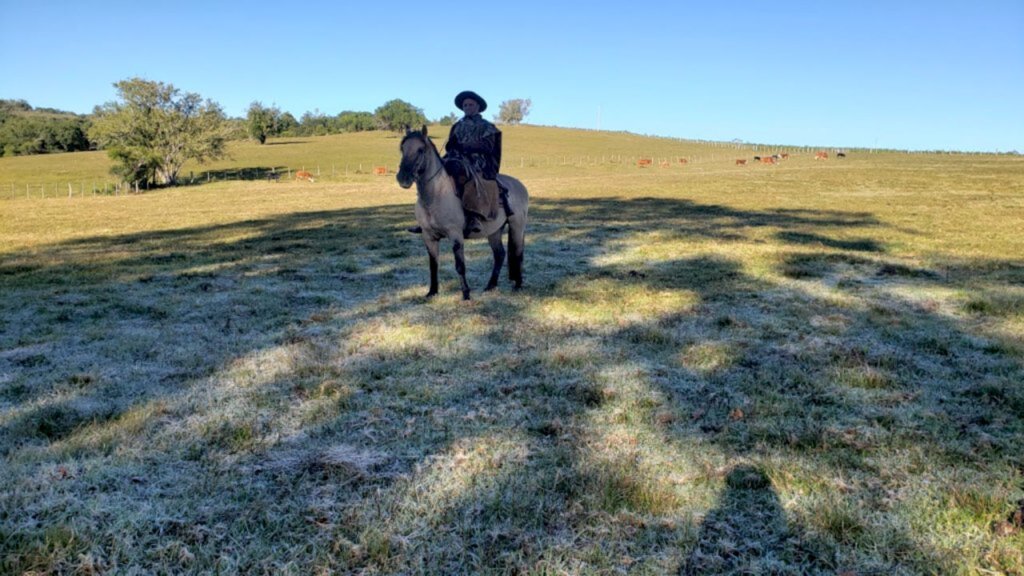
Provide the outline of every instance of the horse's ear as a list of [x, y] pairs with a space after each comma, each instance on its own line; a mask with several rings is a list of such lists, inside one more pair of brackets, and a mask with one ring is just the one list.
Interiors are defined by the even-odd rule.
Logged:
[[408, 124], [404, 124], [406, 125], [403, 125], [406, 135], [407, 135], [411, 132], [410, 127]]
[[427, 136], [427, 125], [424, 124], [422, 127], [422, 132], [423, 136]]

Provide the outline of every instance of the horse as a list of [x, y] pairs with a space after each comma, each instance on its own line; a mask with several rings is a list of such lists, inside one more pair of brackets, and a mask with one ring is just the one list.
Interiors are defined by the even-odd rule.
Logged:
[[[454, 179], [446, 171], [438, 150], [427, 135], [427, 127], [423, 126], [420, 131], [407, 130], [400, 144], [401, 159], [396, 178], [401, 187], [407, 189], [416, 183], [417, 195], [415, 216], [421, 230], [421, 236], [429, 256], [430, 283], [427, 299], [438, 294], [438, 254], [440, 239], [445, 238], [452, 240], [456, 271], [460, 277], [463, 300], [470, 300], [470, 288], [465, 276], [464, 241], [465, 215]], [[508, 224], [508, 274], [515, 290], [522, 288], [523, 278], [522, 271], [529, 199], [527, 189], [519, 180], [504, 174], [498, 174], [498, 180], [508, 191], [509, 206], [514, 214], [508, 217], [500, 201], [497, 217], [480, 223], [480, 230], [470, 234], [468, 239], [487, 238], [493, 253], [493, 266], [489, 281], [484, 290], [489, 291], [495, 289], [506, 254], [502, 239], [502, 230]]]

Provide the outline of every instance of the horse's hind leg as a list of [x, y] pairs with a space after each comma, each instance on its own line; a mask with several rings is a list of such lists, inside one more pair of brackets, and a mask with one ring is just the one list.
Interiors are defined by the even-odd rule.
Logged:
[[509, 229], [508, 247], [509, 253], [509, 279], [513, 284], [515, 289], [521, 288], [523, 283], [523, 268], [525, 233], [525, 225], [521, 224], [516, 226], [510, 224]]
[[466, 273], [466, 267], [464, 257], [464, 251], [463, 242], [458, 240], [453, 240], [453, 254], [454, 254], [456, 270], [460, 278], [463, 296], [463, 300], [470, 300], [470, 289], [465, 275]]
[[484, 290], [489, 291], [495, 289], [498, 285], [498, 281], [501, 269], [503, 265], [506, 254], [502, 238], [502, 229], [500, 228], [488, 237], [488, 241], [492, 250], [493, 258], [493, 265], [490, 279]]

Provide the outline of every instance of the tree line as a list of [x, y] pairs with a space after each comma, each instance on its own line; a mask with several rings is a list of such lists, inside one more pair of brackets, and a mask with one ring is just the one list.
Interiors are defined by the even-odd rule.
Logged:
[[91, 122], [88, 117], [46, 108], [36, 110], [24, 100], [0, 100], [0, 156], [8, 156], [88, 150], [91, 145], [87, 135]]
[[[269, 137], [303, 137], [380, 130], [400, 130], [407, 126], [419, 126], [428, 122], [422, 110], [403, 100], [394, 99], [377, 108], [374, 112], [360, 111], [343, 111], [336, 115], [324, 114], [318, 110], [308, 111], [297, 119], [289, 112], [255, 101], [251, 103], [244, 118], [230, 118], [220, 113], [224, 138], [231, 140], [250, 138], [262, 144]], [[0, 99], [0, 156], [12, 156], [101, 149], [109, 135], [93, 129], [95, 120], [118, 110], [117, 103], [108, 103], [94, 108], [92, 114], [83, 115], [47, 108], [33, 108], [27, 101]], [[154, 97], [160, 86], [167, 92], [162, 98], [180, 98], [182, 102], [197, 99], [197, 95], [179, 93], [172, 85], [138, 79], [131, 79], [114, 84], [127, 110], [147, 105], [140, 101], [128, 102], [142, 91], [149, 90]], [[505, 124], [519, 124], [529, 113], [531, 100], [515, 99], [503, 102], [493, 120]], [[453, 113], [435, 120], [442, 125], [451, 125], [459, 118]], [[140, 129], [135, 136], [146, 139], [146, 130]]]
[[[119, 99], [94, 108], [92, 114], [82, 116], [49, 109], [34, 109], [24, 100], [0, 100], [0, 150], [5, 156], [91, 149], [104, 149], [114, 162], [112, 172], [124, 181], [140, 187], [176, 185], [182, 165], [191, 159], [201, 163], [225, 156], [227, 140], [249, 137], [263, 145], [270, 136], [303, 136], [381, 130], [399, 131], [428, 123], [422, 110], [400, 99], [388, 101], [373, 112], [344, 111], [335, 116], [327, 116], [318, 111], [305, 113], [298, 121], [289, 113], [256, 101], [251, 103], [244, 118], [228, 118], [218, 104], [195, 93], [184, 92], [167, 83], [131, 78], [114, 83]], [[519, 124], [529, 111], [530, 100], [511, 100], [503, 103], [495, 121]], [[438, 120], [443, 125], [455, 123], [457, 115], [450, 114]]]

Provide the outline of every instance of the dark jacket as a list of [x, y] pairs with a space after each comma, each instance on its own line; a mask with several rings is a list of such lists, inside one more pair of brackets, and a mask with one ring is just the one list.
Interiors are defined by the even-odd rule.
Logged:
[[485, 179], [494, 180], [500, 170], [501, 152], [501, 132], [490, 122], [485, 120], [480, 114], [462, 118], [452, 126], [448, 140], [445, 146], [446, 153], [445, 158], [447, 166], [450, 159], [456, 159], [464, 160]]

